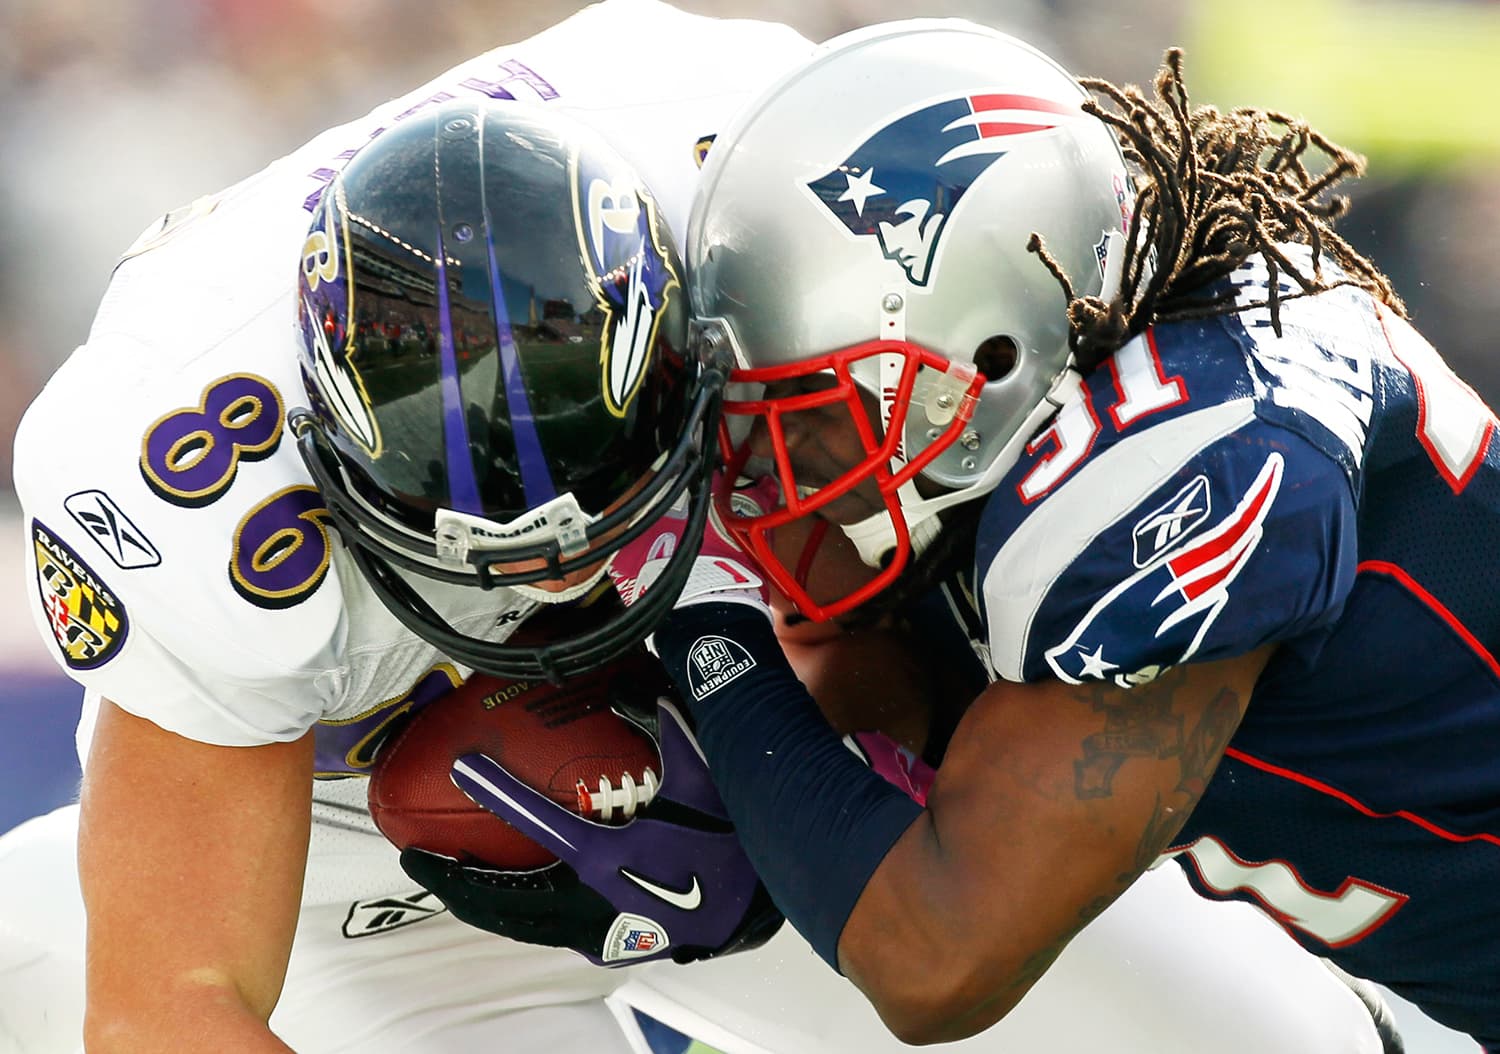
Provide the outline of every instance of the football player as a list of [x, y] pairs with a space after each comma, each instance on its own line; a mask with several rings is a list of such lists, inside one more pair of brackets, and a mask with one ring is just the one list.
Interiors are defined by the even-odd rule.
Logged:
[[[676, 250], [705, 144], [750, 92], [809, 52], [810, 43], [780, 24], [698, 18], [650, 0], [620, 0], [591, 8], [528, 41], [486, 53], [316, 139], [235, 186], [165, 217], [123, 254], [88, 337], [31, 407], [16, 439], [16, 484], [26, 513], [30, 599], [58, 661], [88, 691], [79, 742], [86, 758], [81, 810], [7, 842], [6, 869], [47, 876], [64, 900], [63, 859], [75, 821], [82, 899], [87, 907], [87, 1007], [79, 1033], [80, 975], [47, 1002], [20, 954], [0, 987], [0, 1031], [29, 1049], [172, 1050], [492, 1049], [498, 1035], [513, 1049], [631, 1050], [641, 1042], [602, 1000], [629, 975], [593, 965], [695, 959], [763, 941], [778, 923], [737, 846], [716, 853], [684, 825], [654, 848], [720, 869], [738, 895], [673, 911], [642, 890], [617, 890], [608, 917], [569, 918], [569, 950], [501, 940], [461, 923], [408, 875], [367, 814], [364, 779], [381, 738], [397, 720], [479, 669], [504, 678], [563, 677], [639, 645], [657, 614], [619, 606], [603, 570], [608, 555], [677, 503], [704, 515], [719, 384], [687, 348], [684, 273]], [[566, 863], [493, 891], [513, 909], [577, 886]], [[14, 901], [2, 925], [20, 948], [56, 949], [78, 925], [37, 926]], [[649, 940], [614, 939], [626, 917], [661, 924]], [[26, 852], [25, 843], [54, 847], [54, 871]], [[685, 546], [669, 577], [687, 572], [693, 553]]]
[[[1328, 190], [1363, 163], [1294, 118], [1190, 106], [1174, 49], [1150, 93], [1075, 79], [1025, 43], [964, 23], [916, 20], [844, 36], [752, 104], [707, 163], [688, 233], [692, 307], [707, 340], [733, 350], [745, 390], [725, 408], [736, 447], [726, 479], [770, 473], [780, 493], [769, 507], [726, 493], [723, 520], [806, 618], [893, 619], [935, 656], [969, 656], [974, 692], [924, 747], [941, 765], [923, 808], [848, 756], [782, 658], [748, 564], [719, 590], [689, 593], [653, 638], [696, 718], [699, 737], [742, 841], [780, 907], [826, 961], [858, 984], [898, 1036], [923, 1043], [973, 1035], [1009, 1014], [1085, 925], [1157, 862], [1173, 857], [1203, 895], [1256, 904], [1307, 949], [1406, 995], [1433, 1018], [1500, 1050], [1500, 599], [1489, 568], [1500, 483], [1495, 416], [1409, 323], [1387, 279], [1334, 231], [1343, 203]], [[870, 569], [842, 593], [809, 588], [807, 553], [836, 529]], [[796, 527], [810, 539], [788, 556], [776, 534]], [[875, 677], [864, 688], [872, 708], [888, 689]]]
[[[649, 0], [610, 0], [525, 43], [490, 52], [316, 140], [235, 187], [169, 216], [125, 253], [86, 343], [29, 411], [16, 446], [33, 604], [59, 662], [86, 687], [83, 804], [27, 825], [0, 842], [0, 1033], [29, 1051], [169, 1049], [354, 1051], [643, 1050], [635, 1006], [730, 1051], [895, 1050], [853, 988], [822, 968], [788, 928], [765, 948], [678, 969], [678, 963], [757, 943], [777, 924], [763, 901], [699, 902], [699, 886], [634, 888], [619, 879], [585, 896], [569, 863], [525, 875], [467, 871], [439, 858], [399, 857], [369, 822], [363, 779], [385, 731], [477, 669], [506, 677], [564, 677], [639, 642], [698, 565], [686, 545], [666, 559], [656, 606], [616, 607], [604, 564], [672, 507], [701, 524], [717, 394], [713, 348], [689, 346], [677, 242], [706, 141], [753, 90], [807, 55], [808, 43], [782, 26], [691, 17]], [[1175, 1023], [1131, 982], [1179, 970], [1214, 1022], [1241, 1014], [1243, 1050], [1368, 1051], [1371, 1030], [1348, 992], [1298, 954], [1276, 984], [1251, 989], [1220, 961], [1278, 955], [1254, 920], [1194, 912], [1178, 890], [1161, 886], [1096, 927], [1035, 1015], [975, 1043], [1085, 1048]], [[686, 824], [640, 851], [756, 884], [743, 854], [718, 852]], [[627, 915], [669, 920], [653, 941], [611, 941], [612, 926]], [[87, 1010], [83, 1012], [83, 902], [87, 902]], [[1196, 1049], [1199, 1030], [1188, 1020], [1175, 1049]], [[604, 895], [605, 917], [577, 912]], [[1096, 1013], [1065, 1013], [1086, 997]]]

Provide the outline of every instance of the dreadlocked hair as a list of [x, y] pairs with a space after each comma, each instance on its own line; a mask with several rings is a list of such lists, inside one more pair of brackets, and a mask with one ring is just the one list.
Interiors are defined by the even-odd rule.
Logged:
[[[1078, 83], [1114, 106], [1110, 110], [1091, 97], [1081, 108], [1114, 129], [1127, 161], [1135, 168], [1138, 191], [1126, 238], [1119, 292], [1109, 303], [1096, 296], [1076, 296], [1072, 282], [1035, 233], [1027, 243], [1061, 285], [1069, 306], [1070, 346], [1081, 370], [1089, 372], [1124, 343], [1153, 323], [1204, 318], [1267, 307], [1276, 335], [1281, 336], [1280, 303], [1348, 284], [1362, 288], [1405, 318], [1405, 306], [1381, 271], [1333, 230], [1333, 223], [1347, 212], [1348, 198], [1327, 193], [1342, 180], [1363, 174], [1365, 159], [1328, 140], [1301, 120], [1276, 112], [1246, 107], [1223, 113], [1211, 106], [1190, 108], [1182, 77], [1183, 51], [1169, 48], [1154, 83], [1155, 99], [1148, 99], [1138, 87], [1085, 78]], [[1267, 301], [1238, 303], [1232, 290], [1210, 292], [1204, 288], [1228, 275], [1254, 254], [1263, 255], [1270, 277]], [[1285, 243], [1304, 243], [1311, 248], [1311, 273], [1282, 251]], [[1314, 174], [1304, 158], [1313, 147], [1329, 161], [1321, 174]], [[1301, 292], [1280, 294], [1278, 273], [1290, 275]], [[1323, 257], [1330, 257], [1344, 274], [1336, 279], [1324, 278]]]

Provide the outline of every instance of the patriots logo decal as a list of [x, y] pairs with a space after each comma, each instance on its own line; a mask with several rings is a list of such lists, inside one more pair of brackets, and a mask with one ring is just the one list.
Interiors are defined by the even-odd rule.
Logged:
[[1080, 115], [1079, 105], [1025, 95], [982, 93], [939, 101], [895, 119], [864, 140], [835, 168], [806, 185], [830, 215], [856, 236], [875, 236], [883, 256], [897, 262], [913, 285], [926, 286], [944, 227], [970, 186], [1020, 138], [1052, 130], [1065, 118]]
[[[1088, 679], [1110, 679], [1126, 689], [1144, 679], [1110, 659], [1134, 649], [1126, 638], [1139, 632], [1137, 612], [1145, 607], [1158, 618], [1153, 636], [1173, 651], [1159, 666], [1182, 664], [1192, 658], [1229, 600], [1231, 585], [1248, 563], [1264, 533], [1264, 524], [1278, 493], [1285, 465], [1280, 453], [1271, 454], [1235, 508], [1215, 526], [1187, 544], [1163, 547], [1152, 562], [1110, 590], [1099, 600], [1062, 643], [1048, 650], [1045, 657], [1058, 678], [1072, 684]], [[1196, 481], [1177, 495], [1185, 502], [1193, 495]]]

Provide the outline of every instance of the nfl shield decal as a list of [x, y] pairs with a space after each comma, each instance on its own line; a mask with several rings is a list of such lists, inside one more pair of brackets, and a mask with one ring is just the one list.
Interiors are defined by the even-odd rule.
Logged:
[[620, 913], [606, 935], [601, 950], [601, 959], [606, 963], [624, 962], [644, 957], [664, 950], [671, 944], [666, 931], [660, 924], [644, 916], [628, 913]]
[[116, 654], [127, 636], [128, 620], [123, 604], [84, 561], [39, 520], [32, 520], [32, 534], [39, 599], [65, 663], [71, 669], [86, 670], [100, 667]]

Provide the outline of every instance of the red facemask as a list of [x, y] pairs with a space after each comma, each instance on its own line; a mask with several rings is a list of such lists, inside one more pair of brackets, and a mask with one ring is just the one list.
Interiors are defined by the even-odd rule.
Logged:
[[[786, 389], [790, 382], [821, 382], [824, 386], [750, 400], [725, 399], [722, 434], [727, 462], [716, 504], [720, 518], [801, 614], [816, 621], [829, 620], [865, 602], [895, 581], [910, 560], [912, 546], [898, 491], [955, 441], [970, 421], [984, 378], [965, 363], [957, 363], [908, 341], [872, 341], [795, 363], [734, 371], [730, 381]], [[875, 575], [841, 597], [815, 599], [806, 588], [810, 568], [829, 522], [818, 512], [860, 489], [861, 500], [890, 516], [896, 537], [896, 548]], [[943, 385], [923, 384], [926, 392], [941, 391], [951, 402], [951, 419], [909, 460], [903, 442], [919, 375], [931, 370], [950, 379]], [[780, 507], [755, 513], [733, 507], [733, 484], [752, 457], [752, 443], [762, 457], [769, 456], [781, 494]], [[789, 442], [789, 433], [814, 427], [844, 429], [843, 441], [853, 456], [825, 462], [819, 479], [799, 478], [793, 461], [798, 443], [817, 441], [815, 436], [801, 435]], [[808, 537], [791, 567], [780, 559], [773, 548], [772, 531], [810, 517]], [[890, 355], [876, 371], [881, 379], [880, 408], [871, 408], [872, 397], [855, 381], [851, 368], [865, 359]], [[737, 445], [728, 438], [748, 422]], [[794, 428], [787, 427], [800, 414], [810, 415]]]

